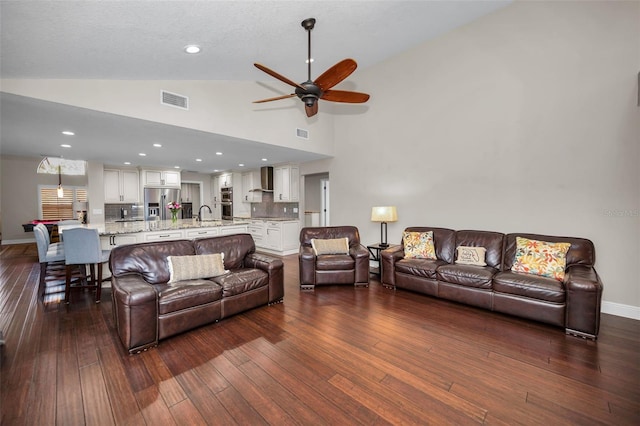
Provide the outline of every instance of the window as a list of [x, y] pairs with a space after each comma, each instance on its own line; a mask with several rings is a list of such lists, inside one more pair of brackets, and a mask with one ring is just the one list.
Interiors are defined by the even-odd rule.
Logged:
[[75, 219], [75, 213], [73, 207], [74, 202], [87, 202], [87, 190], [83, 187], [64, 187], [64, 198], [58, 198], [57, 191], [57, 186], [40, 185], [39, 188], [39, 195], [41, 212], [40, 217], [42, 220]]

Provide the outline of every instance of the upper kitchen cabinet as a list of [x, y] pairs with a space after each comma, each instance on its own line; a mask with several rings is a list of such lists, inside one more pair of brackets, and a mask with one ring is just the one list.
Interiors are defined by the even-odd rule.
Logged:
[[181, 175], [179, 171], [173, 170], [142, 170], [142, 179], [144, 187], [161, 187], [180, 188], [181, 184]]
[[104, 189], [105, 203], [138, 203], [140, 200], [140, 182], [138, 170], [104, 169]]
[[299, 165], [291, 164], [274, 167], [274, 202], [299, 202]]
[[233, 174], [231, 173], [227, 173], [219, 175], [219, 187], [222, 188], [228, 188], [233, 186]]
[[242, 201], [246, 203], [258, 202], [262, 202], [262, 192], [258, 190], [259, 191], [252, 191], [255, 189], [259, 189], [261, 185], [259, 172], [260, 171], [256, 170], [251, 172], [246, 172], [242, 174], [242, 186], [243, 196]]

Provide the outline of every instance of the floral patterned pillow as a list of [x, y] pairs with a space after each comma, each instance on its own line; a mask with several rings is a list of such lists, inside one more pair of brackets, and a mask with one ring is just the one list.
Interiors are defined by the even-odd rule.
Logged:
[[516, 245], [515, 260], [511, 269], [514, 272], [518, 272], [543, 276], [555, 279], [559, 281], [563, 281], [565, 273], [566, 261], [566, 255], [571, 245], [570, 243], [555, 243], [526, 239], [528, 238], [516, 237]]
[[434, 246], [433, 233], [432, 231], [424, 232], [409, 232], [405, 231], [403, 234], [404, 256], [406, 258], [415, 258], [430, 259], [434, 260], [437, 259]]

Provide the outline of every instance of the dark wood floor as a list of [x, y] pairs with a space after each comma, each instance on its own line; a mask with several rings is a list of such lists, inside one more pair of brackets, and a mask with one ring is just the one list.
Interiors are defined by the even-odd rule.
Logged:
[[129, 356], [115, 336], [109, 289], [103, 291], [101, 304], [95, 305], [88, 291], [73, 293], [70, 306], [58, 303], [56, 295], [41, 299], [37, 290], [39, 269], [34, 245], [0, 246], [0, 329], [6, 338], [1, 367], [1, 425], [167, 424], [305, 424], [525, 424], [548, 425], [585, 424], [640, 425], [640, 322], [604, 314], [598, 342], [568, 336], [560, 329], [405, 292], [386, 290], [375, 280], [368, 289], [345, 286], [320, 287], [311, 293], [298, 291], [297, 255], [285, 257], [286, 294], [284, 304], [259, 308], [161, 342], [158, 347], [138, 355]]

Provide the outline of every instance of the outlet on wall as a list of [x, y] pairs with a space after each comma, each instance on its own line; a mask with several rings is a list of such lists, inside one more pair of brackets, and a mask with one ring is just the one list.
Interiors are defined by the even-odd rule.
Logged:
[[294, 207], [293, 209], [293, 213], [298, 213], [298, 208]]
[[287, 209], [285, 206], [284, 208], [284, 213], [288, 212], [287, 211]]

